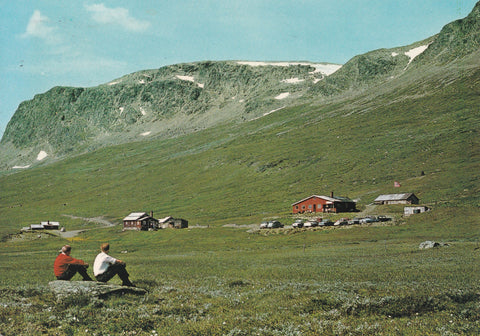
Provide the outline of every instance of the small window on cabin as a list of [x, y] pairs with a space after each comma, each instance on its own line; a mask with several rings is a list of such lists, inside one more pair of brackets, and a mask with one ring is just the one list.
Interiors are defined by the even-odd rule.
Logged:
[[295, 207], [295, 209], [297, 209], [298, 211], [299, 208], [297, 204]]
[[302, 209], [305, 209], [305, 205], [304, 206], [303, 204]]
[[312, 205], [308, 205], [308, 208], [311, 209], [312, 209]]

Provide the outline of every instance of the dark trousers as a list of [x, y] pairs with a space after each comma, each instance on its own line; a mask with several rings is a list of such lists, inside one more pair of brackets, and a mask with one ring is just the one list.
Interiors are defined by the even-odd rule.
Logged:
[[87, 273], [87, 268], [88, 266], [76, 264], [69, 264], [63, 274], [57, 277], [58, 280], [69, 280], [77, 273], [78, 273], [82, 276], [83, 280], [92, 280], [90, 276]]
[[129, 279], [129, 275], [126, 269], [126, 268], [125, 264], [117, 263], [110, 265], [105, 272], [96, 276], [97, 281], [103, 282], [107, 282], [108, 281], [116, 275], [120, 276], [119, 277], [122, 281], [122, 285], [125, 286], [131, 286], [132, 284]]

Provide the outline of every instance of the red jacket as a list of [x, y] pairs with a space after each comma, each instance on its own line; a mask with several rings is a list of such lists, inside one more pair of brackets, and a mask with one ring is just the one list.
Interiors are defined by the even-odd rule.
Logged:
[[57, 257], [54, 262], [54, 272], [55, 276], [61, 276], [67, 268], [68, 264], [74, 264], [87, 265], [84, 261], [80, 259], [76, 259], [67, 255], [63, 253], [60, 253]]

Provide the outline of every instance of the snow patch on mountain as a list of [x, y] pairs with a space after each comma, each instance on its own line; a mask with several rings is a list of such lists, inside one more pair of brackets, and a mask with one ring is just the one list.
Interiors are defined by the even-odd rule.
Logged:
[[408, 66], [415, 58], [421, 54], [427, 49], [429, 45], [424, 45], [412, 49], [404, 53], [404, 54], [410, 58], [409, 63], [406, 65]]
[[289, 92], [286, 92], [282, 93], [276, 96], [275, 99], [280, 100], [287, 98], [290, 94]]
[[249, 120], [252, 121], [257, 120], [263, 117], [273, 113], [281, 110], [285, 108], [287, 106], [282, 106], [282, 107], [272, 110], [268, 112], [263, 113], [262, 115], [255, 118]]
[[283, 83], [296, 84], [300, 83], [304, 81], [304, 79], [295, 78], [291, 78], [289, 79], [285, 79], [281, 81]]
[[273, 62], [251, 61], [239, 61], [236, 63], [241, 65], [258, 66], [283, 66], [285, 67], [295, 65], [301, 65], [314, 67], [316, 69], [313, 71], [309, 74], [315, 74], [320, 73], [328, 76], [332, 74], [343, 66], [338, 64], [333, 64], [302, 62]]
[[37, 156], [37, 161], [40, 161], [46, 158], [49, 155], [44, 151], [43, 150], [39, 152]]
[[176, 79], [177, 78], [181, 80], [190, 82], [195, 83], [198, 87], [203, 88], [204, 88], [204, 84], [196, 82], [193, 76], [190, 76], [176, 75]]
[[272, 113], [276, 112], [285, 108], [287, 106], [282, 106], [282, 107], [272, 110], [268, 112], [263, 113], [263, 116], [266, 116]]

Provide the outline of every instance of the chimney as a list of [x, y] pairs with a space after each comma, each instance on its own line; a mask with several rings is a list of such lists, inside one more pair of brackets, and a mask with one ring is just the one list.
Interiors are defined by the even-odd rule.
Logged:
[[153, 219], [153, 211], [152, 212], [151, 210], [150, 215]]
[[330, 196], [332, 198], [334, 197], [334, 193], [332, 190]]

